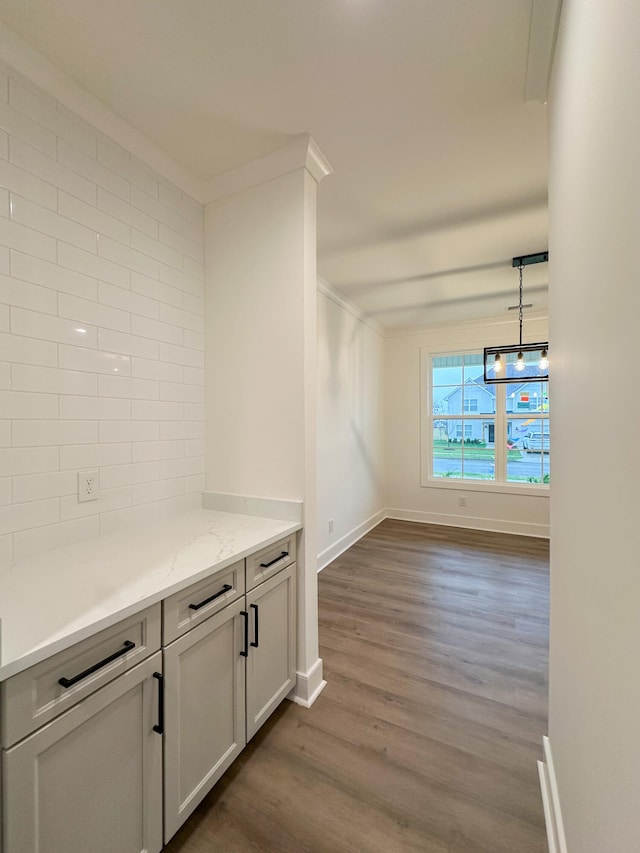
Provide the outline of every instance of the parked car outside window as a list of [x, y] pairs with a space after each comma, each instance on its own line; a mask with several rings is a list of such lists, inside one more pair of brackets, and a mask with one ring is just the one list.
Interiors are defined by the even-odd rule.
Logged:
[[546, 433], [538, 432], [529, 432], [524, 436], [523, 443], [523, 448], [528, 452], [544, 452], [548, 453], [550, 450], [550, 435]]

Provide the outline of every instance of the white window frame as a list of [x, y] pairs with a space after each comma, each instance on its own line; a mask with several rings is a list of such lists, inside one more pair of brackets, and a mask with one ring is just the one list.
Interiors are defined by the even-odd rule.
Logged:
[[433, 415], [432, 389], [433, 359], [444, 356], [454, 356], [475, 355], [482, 352], [481, 348], [475, 347], [467, 349], [426, 352], [421, 349], [421, 487], [504, 493], [526, 495], [549, 495], [549, 484], [523, 483], [507, 482], [507, 424], [509, 419], [525, 419], [533, 417], [542, 420], [549, 420], [549, 413], [520, 411], [506, 412], [506, 402], [509, 384], [496, 384], [496, 413], [476, 413], [463, 412], [459, 415], [444, 416], [446, 420], [494, 420], [494, 445], [495, 449], [504, 448], [504, 452], [495, 452], [494, 480], [476, 480], [450, 477], [437, 477], [433, 475], [433, 460], [432, 447], [434, 418], [442, 417]]

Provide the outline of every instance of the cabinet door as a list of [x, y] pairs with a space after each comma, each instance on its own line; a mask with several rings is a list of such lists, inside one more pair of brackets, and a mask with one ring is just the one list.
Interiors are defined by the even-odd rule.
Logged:
[[249, 592], [246, 597], [251, 641], [247, 663], [247, 740], [250, 740], [295, 684], [296, 658], [296, 591], [295, 587], [296, 565], [293, 564]]
[[245, 606], [243, 597], [169, 645], [164, 652], [166, 684], [165, 697], [165, 844], [169, 840], [245, 746], [245, 659], [240, 653], [244, 647], [244, 620], [240, 615]]
[[3, 754], [3, 819], [4, 853], [115, 853], [156, 853], [162, 848], [162, 738], [152, 727], [158, 724], [159, 700], [159, 682], [152, 674], [161, 670], [161, 656], [160, 652], [116, 679]]

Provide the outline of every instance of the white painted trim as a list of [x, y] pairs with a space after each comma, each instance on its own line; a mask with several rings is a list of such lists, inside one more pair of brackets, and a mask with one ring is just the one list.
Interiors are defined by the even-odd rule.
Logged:
[[381, 510], [359, 525], [358, 525], [342, 537], [335, 543], [323, 551], [318, 556], [318, 572], [322, 571], [326, 566], [347, 550], [360, 539], [374, 528], [388, 516], [385, 510]]
[[213, 202], [241, 192], [306, 167], [317, 182], [332, 171], [330, 165], [312, 138], [307, 134], [298, 134], [286, 145], [260, 157], [244, 163], [233, 169], [214, 177], [205, 183], [204, 190], [205, 203]]
[[487, 518], [450, 514], [444, 514], [394, 508], [387, 508], [386, 517], [392, 519], [456, 527], [543, 538], [549, 538], [549, 525], [544, 525]]
[[548, 790], [543, 789], [542, 794], [544, 806], [546, 795], [549, 812], [547, 817], [547, 808], [545, 805], [545, 821], [547, 821], [547, 835], [557, 846], [553, 848], [550, 840], [549, 847], [550, 853], [568, 853], [565, 832], [563, 822], [558, 789], [549, 737], [543, 736], [543, 742], [544, 762], [538, 762], [545, 767], [545, 784]]
[[554, 60], [555, 50], [562, 0], [535, 0], [531, 5], [531, 11], [527, 63], [524, 96], [525, 101], [539, 101], [547, 104], [549, 83]]
[[381, 337], [385, 338], [385, 333], [381, 325], [373, 318], [366, 315], [354, 304], [347, 300], [340, 294], [322, 277], [317, 276], [317, 290], [327, 297], [342, 309], [349, 313], [357, 320], [367, 326]]
[[306, 708], [310, 708], [324, 688], [327, 683], [323, 678], [323, 663], [321, 658], [318, 659], [307, 673], [296, 672], [296, 686], [289, 694], [287, 698], [291, 701]]
[[73, 79], [38, 52], [0, 21], [0, 59], [17, 72], [35, 84], [106, 136], [124, 148], [145, 164], [200, 203], [204, 200], [203, 184], [186, 169], [171, 158], [153, 142], [85, 90]]
[[550, 798], [549, 781], [547, 767], [544, 762], [538, 761], [537, 763], [542, 799], [548, 847], [549, 853], [559, 853], [557, 838], [553, 822], [552, 809]]

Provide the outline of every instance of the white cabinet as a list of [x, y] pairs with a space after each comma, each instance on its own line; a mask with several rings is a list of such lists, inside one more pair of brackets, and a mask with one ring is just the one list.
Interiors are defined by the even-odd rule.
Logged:
[[165, 841], [169, 840], [245, 746], [245, 663], [241, 653], [244, 641], [244, 618], [240, 615], [245, 605], [242, 598], [211, 617], [167, 646], [164, 652], [166, 685], [165, 704]]
[[295, 611], [296, 607], [295, 568], [294, 563], [249, 592], [246, 597], [249, 620], [249, 631], [251, 638], [246, 664], [247, 677], [246, 700], [247, 719], [246, 726], [247, 742], [251, 739], [260, 727], [295, 685], [296, 653]]
[[124, 852], [156, 853], [162, 848], [162, 738], [153, 728], [158, 725], [160, 681], [153, 674], [161, 672], [161, 656], [158, 652], [77, 704], [5, 752], [3, 758], [4, 853], [107, 853]]

